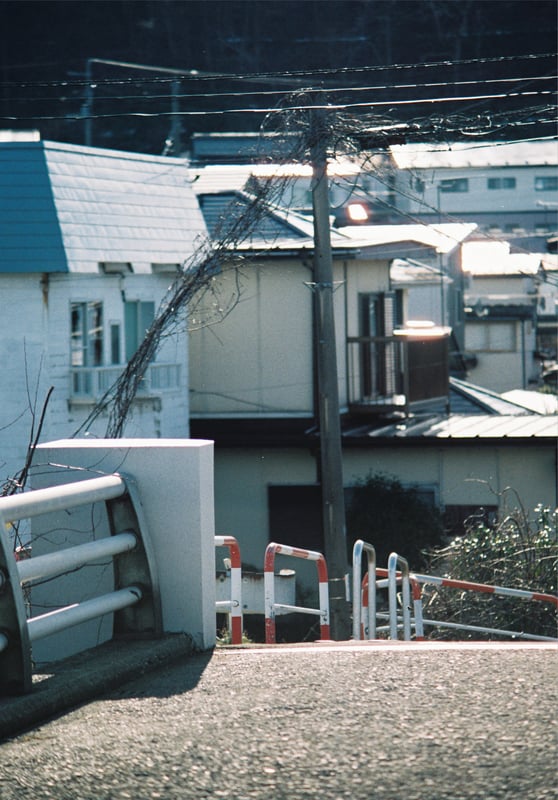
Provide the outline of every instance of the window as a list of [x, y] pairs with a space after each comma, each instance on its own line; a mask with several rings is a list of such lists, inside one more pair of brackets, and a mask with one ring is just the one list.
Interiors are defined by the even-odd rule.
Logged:
[[517, 351], [516, 330], [515, 322], [510, 321], [508, 322], [469, 322], [466, 326], [466, 349], [479, 352], [513, 352]]
[[148, 302], [133, 301], [125, 303], [125, 357], [128, 362], [137, 350], [144, 338], [147, 331], [154, 320], [155, 306], [154, 302]]
[[535, 191], [558, 191], [558, 176], [539, 176], [535, 178]]
[[498, 513], [498, 505], [492, 505], [481, 506], [475, 505], [446, 505], [443, 516], [444, 524], [444, 533], [451, 538], [464, 535], [469, 527], [477, 525], [490, 526], [494, 525], [497, 521]]
[[103, 360], [103, 323], [102, 302], [86, 302], [72, 303], [71, 308], [71, 367], [100, 366]]
[[270, 541], [285, 542], [285, 532], [288, 531], [288, 543], [295, 546], [324, 552], [324, 541], [321, 499], [321, 488], [317, 485], [269, 485], [268, 490], [268, 498]]
[[359, 336], [371, 340], [362, 342], [359, 353], [360, 363], [360, 398], [375, 398], [395, 394], [395, 383], [397, 351], [393, 342], [385, 341], [382, 337], [391, 337], [395, 328], [402, 322], [402, 293], [400, 289], [396, 292], [359, 294]]
[[487, 179], [487, 188], [490, 190], [511, 190], [516, 188], [516, 178], [512, 177], [493, 177]]
[[469, 191], [469, 182], [467, 178], [455, 178], [451, 179], [441, 180], [439, 186], [440, 192], [447, 193], [463, 193]]
[[133, 272], [133, 268], [131, 263], [127, 262], [100, 262], [99, 266], [102, 272], [106, 274], [118, 274], [122, 275]]
[[111, 364], [116, 365], [121, 363], [120, 329], [120, 324], [116, 323], [111, 323], [110, 328], [110, 336], [111, 358]]

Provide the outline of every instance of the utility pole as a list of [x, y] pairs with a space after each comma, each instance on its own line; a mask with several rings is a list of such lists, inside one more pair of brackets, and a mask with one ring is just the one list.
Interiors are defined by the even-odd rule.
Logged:
[[[86, 62], [86, 73], [85, 100], [81, 112], [84, 119], [85, 128], [84, 133], [85, 144], [91, 147], [93, 143], [92, 128], [92, 114], [94, 95], [94, 86], [92, 74], [92, 64], [100, 64], [147, 72], [153, 72], [185, 77], [195, 77], [207, 74], [192, 70], [182, 70], [171, 68], [97, 58], [89, 58]], [[171, 112], [172, 122], [169, 137], [174, 155], [180, 156], [182, 145], [181, 137], [182, 127], [179, 106], [180, 82], [178, 77], [171, 81]]]
[[325, 113], [321, 110], [314, 110], [312, 120], [312, 196], [314, 231], [314, 297], [319, 419], [322, 508], [326, 561], [328, 566], [332, 639], [345, 640], [350, 638], [351, 628], [349, 606], [346, 596], [346, 575], [348, 571], [340, 419], [333, 300], [333, 275], [329, 215], [329, 201], [327, 167], [327, 127]]

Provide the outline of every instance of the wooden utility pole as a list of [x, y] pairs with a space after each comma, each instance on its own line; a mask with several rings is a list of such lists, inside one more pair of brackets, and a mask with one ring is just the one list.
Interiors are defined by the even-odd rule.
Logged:
[[312, 165], [313, 173], [312, 192], [314, 231], [314, 296], [320, 447], [322, 510], [326, 559], [329, 573], [331, 635], [334, 640], [350, 639], [351, 623], [345, 582], [348, 569], [344, 497], [340, 417], [333, 301], [333, 274], [330, 233], [327, 164], [327, 127], [325, 113], [319, 109], [312, 113]]

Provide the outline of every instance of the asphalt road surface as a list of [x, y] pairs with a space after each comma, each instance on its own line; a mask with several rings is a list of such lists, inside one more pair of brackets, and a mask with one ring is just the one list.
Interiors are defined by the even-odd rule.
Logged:
[[4, 742], [0, 747], [0, 800], [126, 800], [227, 798], [233, 800], [548, 800], [558, 797], [558, 747], [556, 725], [558, 710], [558, 652], [555, 647], [520, 644], [452, 646], [404, 645], [385, 646], [280, 646], [276, 648], [219, 649], [162, 667], [52, 721]]

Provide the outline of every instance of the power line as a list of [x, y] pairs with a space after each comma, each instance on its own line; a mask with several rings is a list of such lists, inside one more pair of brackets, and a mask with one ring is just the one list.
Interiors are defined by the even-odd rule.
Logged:
[[393, 110], [399, 107], [408, 106], [427, 105], [431, 106], [441, 104], [518, 98], [527, 97], [547, 97], [556, 96], [556, 90], [535, 90], [525, 91], [468, 96], [426, 98], [355, 103], [333, 104], [311, 104], [270, 107], [193, 110], [151, 111], [124, 111], [85, 115], [81, 113], [57, 115], [0, 115], [0, 119], [13, 122], [36, 120], [74, 120], [119, 118], [128, 117], [151, 118], [170, 116], [192, 117], [201, 116], [221, 116], [231, 114], [264, 114], [268, 115], [315, 110], [330, 111], [346, 111], [354, 109], [373, 109], [381, 107], [388, 107]]
[[[490, 84], [516, 83], [557, 80], [558, 75], [540, 75], [531, 77], [520, 76], [507, 78], [416, 83], [372, 85], [353, 87], [319, 88], [311, 89], [312, 94], [323, 94], [352, 93], [430, 88], [485, 85]], [[173, 96], [179, 99], [212, 99], [240, 97], [286, 96], [290, 93], [285, 90], [259, 90], [253, 91], [199, 92], [177, 93]], [[168, 99], [168, 94], [99, 95], [95, 94], [95, 101], [151, 100]], [[27, 102], [44, 100], [44, 97], [31, 96], [27, 97], [12, 97], [11, 102]], [[70, 98], [56, 98], [61, 99], [81, 100], [86, 99], [81, 95], [77, 95]]]
[[[438, 67], [450, 67], [477, 64], [489, 64], [533, 61], [551, 58], [556, 60], [556, 53], [543, 53], [454, 60], [445, 60], [433, 62], [355, 67], [346, 67], [311, 70], [294, 70], [260, 73], [202, 73], [195, 70], [167, 69], [176, 76], [172, 78], [153, 77], [149, 78], [108, 79], [94, 80], [95, 85], [102, 85], [136, 83], [170, 83], [176, 80], [187, 81], [246, 80], [327, 76], [336, 76], [367, 73], [408, 70], [428, 69]], [[39, 87], [81, 86], [88, 85], [91, 81], [84, 78], [76, 80], [0, 82], [0, 88], [20, 87], [18, 88]]]

